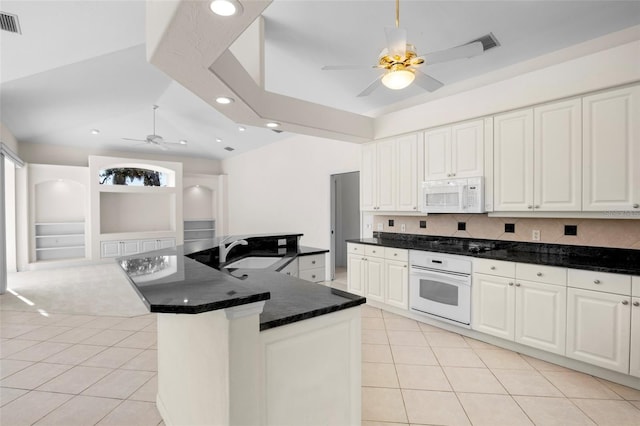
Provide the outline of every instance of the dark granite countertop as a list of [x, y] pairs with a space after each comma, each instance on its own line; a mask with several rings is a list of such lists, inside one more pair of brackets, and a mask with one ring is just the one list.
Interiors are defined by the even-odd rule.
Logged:
[[[283, 259], [266, 269], [218, 269], [217, 259], [218, 241], [200, 241], [172, 248], [118, 258], [117, 262], [123, 268], [134, 288], [151, 312], [185, 314], [196, 314], [261, 301], [267, 301], [260, 317], [260, 329], [264, 330], [330, 313], [365, 303], [365, 298], [276, 272], [298, 256], [329, 252], [326, 250], [289, 244], [286, 249], [269, 243], [272, 235], [242, 236], [250, 242], [249, 246], [237, 246], [238, 250], [234, 249], [229, 263], [248, 256], [279, 256]], [[292, 238], [298, 238], [300, 234], [285, 234]]]
[[488, 240], [448, 237], [426, 236], [410, 234], [376, 233], [373, 238], [348, 240], [348, 242], [397, 248], [445, 253], [491, 259], [571, 268], [632, 275], [640, 275], [640, 250], [553, 244], [517, 242], [498, 240]]

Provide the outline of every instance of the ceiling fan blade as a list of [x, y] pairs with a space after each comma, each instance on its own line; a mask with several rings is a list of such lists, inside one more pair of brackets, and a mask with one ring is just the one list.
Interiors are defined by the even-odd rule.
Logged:
[[404, 57], [406, 53], [407, 35], [407, 31], [402, 28], [394, 28], [386, 27], [385, 30], [387, 42], [388, 51], [388, 55], [392, 57], [397, 56]]
[[123, 140], [133, 141], [144, 142], [149, 142], [145, 139], [141, 139], [125, 138], [120, 138]]
[[443, 83], [432, 77], [424, 73], [419, 70], [415, 70], [415, 83], [426, 90], [432, 92], [438, 89], [444, 85]]
[[478, 41], [460, 46], [444, 50], [423, 55], [419, 55], [425, 58], [425, 62], [427, 65], [455, 60], [477, 56], [483, 53], [484, 49], [482, 43]]
[[163, 144], [159, 144], [157, 145], [160, 149], [164, 151], [168, 151], [169, 150], [169, 146], [168, 148], [163, 142]]
[[363, 69], [376, 68], [376, 66], [356, 65], [332, 65], [330, 66], [324, 66], [320, 69], [323, 70], [356, 70]]
[[356, 96], [359, 97], [363, 97], [367, 96], [382, 85], [381, 81], [382, 75], [378, 77], [368, 86], [360, 93]]

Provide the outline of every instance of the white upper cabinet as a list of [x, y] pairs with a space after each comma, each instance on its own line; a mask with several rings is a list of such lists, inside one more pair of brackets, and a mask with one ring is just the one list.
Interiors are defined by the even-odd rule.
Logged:
[[582, 139], [581, 116], [581, 102], [579, 98], [534, 108], [534, 149], [533, 158], [534, 166], [533, 170], [534, 180], [534, 210], [541, 211], [580, 211], [582, 203]]
[[396, 210], [401, 211], [417, 211], [418, 207], [418, 164], [417, 160], [418, 156], [418, 135], [410, 135], [397, 139], [397, 150], [396, 199], [397, 203]]
[[590, 211], [627, 210], [640, 211], [640, 85], [583, 97], [583, 165], [584, 173], [583, 196], [583, 210]]
[[361, 210], [370, 211], [417, 211], [418, 205], [418, 135], [414, 134], [398, 138], [365, 145], [362, 149], [361, 168]]
[[446, 179], [452, 177], [471, 177], [482, 176], [484, 172], [484, 120], [478, 120], [428, 131], [424, 133], [424, 180]]
[[377, 206], [377, 154], [377, 145], [375, 144], [362, 145], [360, 176], [360, 188], [361, 210], [374, 210]]
[[533, 210], [533, 109], [526, 109], [496, 116], [494, 118], [494, 211], [523, 211]]
[[494, 120], [494, 199], [496, 211], [580, 211], [582, 203], [581, 193], [582, 187], [582, 156], [581, 103], [580, 99], [573, 99], [524, 110], [518, 111], [496, 116]]
[[378, 154], [377, 152], [378, 174], [377, 180], [378, 188], [378, 199], [377, 210], [384, 210], [386, 211], [395, 210], [396, 202], [396, 176], [397, 172], [396, 155], [396, 145], [395, 140], [390, 140], [377, 143]]

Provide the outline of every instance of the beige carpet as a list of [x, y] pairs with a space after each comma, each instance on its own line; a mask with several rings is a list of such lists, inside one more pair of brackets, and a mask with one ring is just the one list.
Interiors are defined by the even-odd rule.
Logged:
[[8, 274], [8, 290], [5, 294], [0, 296], [0, 310], [36, 311], [41, 310], [53, 313], [102, 315], [113, 316], [135, 316], [147, 314], [148, 310], [131, 286], [122, 270], [115, 264], [76, 267], [51, 270], [43, 270], [13, 273]]

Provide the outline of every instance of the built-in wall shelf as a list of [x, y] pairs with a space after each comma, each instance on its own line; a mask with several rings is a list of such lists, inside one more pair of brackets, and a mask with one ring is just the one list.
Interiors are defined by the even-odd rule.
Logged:
[[187, 242], [197, 241], [208, 240], [215, 238], [215, 220], [205, 219], [207, 220], [190, 220], [184, 221], [184, 241]]
[[85, 245], [85, 222], [50, 222], [48, 223], [40, 222], [35, 224], [35, 252], [37, 261], [67, 259], [82, 258], [86, 258]]

